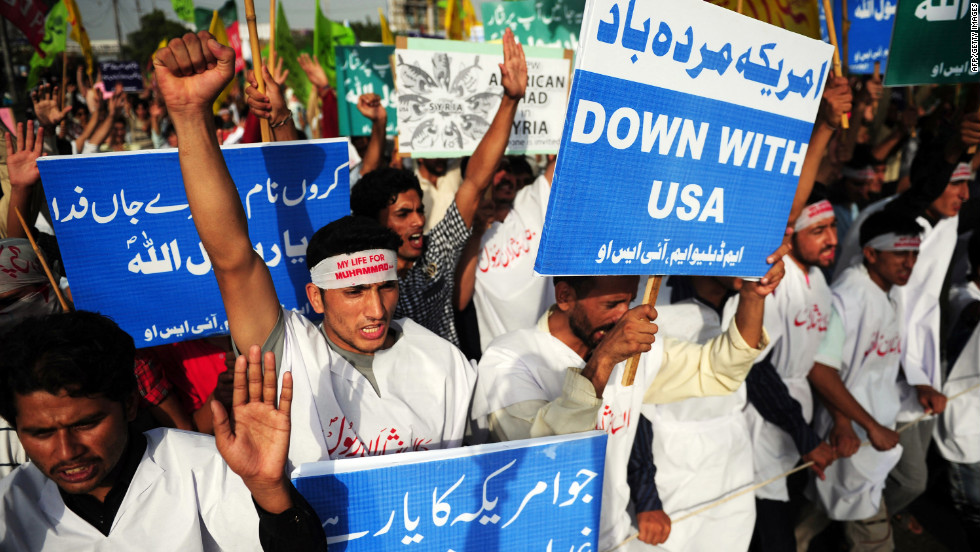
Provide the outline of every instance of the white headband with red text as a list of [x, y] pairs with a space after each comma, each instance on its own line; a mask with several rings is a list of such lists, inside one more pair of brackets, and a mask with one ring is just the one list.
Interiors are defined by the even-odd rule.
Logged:
[[397, 280], [397, 255], [395, 251], [384, 249], [374, 249], [355, 253], [338, 255], [326, 258], [319, 262], [311, 271], [311, 281], [318, 287], [325, 290], [338, 289], [354, 286], [371, 284], [393, 280]]
[[966, 180], [972, 180], [974, 175], [973, 176], [972, 166], [968, 163], [961, 162], [955, 168], [950, 178], [951, 182]]
[[868, 241], [863, 247], [870, 247], [875, 250], [892, 252], [903, 251], [916, 251], [920, 249], [921, 240], [918, 235], [900, 235], [892, 232], [877, 236]]
[[831, 203], [827, 200], [822, 200], [805, 207], [795, 223], [794, 230], [798, 232], [812, 225], [825, 219], [834, 217], [834, 212]]

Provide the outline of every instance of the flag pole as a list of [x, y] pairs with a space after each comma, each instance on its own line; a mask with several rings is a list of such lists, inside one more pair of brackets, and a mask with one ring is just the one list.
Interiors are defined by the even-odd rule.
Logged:
[[[249, 39], [252, 52], [253, 62], [253, 71], [258, 87], [260, 93], [265, 93], [265, 84], [262, 69], [262, 61], [257, 32], [256, 19], [253, 0], [244, 0], [246, 13], [246, 19], [249, 32]], [[271, 142], [271, 132], [268, 119], [260, 119], [260, 127], [263, 142]]]
[[276, 0], [270, 0], [270, 35], [269, 44], [268, 65], [268, 69], [271, 75], [275, 73], [276, 53]]

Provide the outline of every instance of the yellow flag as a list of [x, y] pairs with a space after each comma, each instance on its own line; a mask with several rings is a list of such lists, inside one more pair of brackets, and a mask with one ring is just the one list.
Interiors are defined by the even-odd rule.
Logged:
[[472, 27], [480, 25], [480, 23], [476, 15], [476, 11], [473, 6], [470, 0], [463, 0], [463, 20], [462, 18], [463, 33], [466, 38], [470, 38]]
[[388, 22], [381, 8], [379, 6], [378, 11], [380, 20], [380, 24], [382, 36], [382, 43], [385, 45], [395, 45], [395, 42], [393, 34], [388, 24]]
[[92, 78], [93, 72], [93, 58], [91, 44], [86, 30], [82, 22], [81, 15], [77, 5], [74, 0], [63, 0], [68, 14], [68, 22], [71, 27], [70, 37], [81, 45], [82, 52], [86, 60], [87, 68], [87, 74]]
[[[213, 13], [209, 31], [221, 45], [229, 46], [229, 42], [224, 24], [216, 9]], [[213, 114], [217, 114], [220, 110], [221, 106], [228, 97], [235, 83], [233, 79], [217, 97], [213, 105]]]
[[445, 12], [445, 22], [446, 38], [450, 40], [463, 40], [463, 28], [460, 5], [463, 0], [447, 0]]

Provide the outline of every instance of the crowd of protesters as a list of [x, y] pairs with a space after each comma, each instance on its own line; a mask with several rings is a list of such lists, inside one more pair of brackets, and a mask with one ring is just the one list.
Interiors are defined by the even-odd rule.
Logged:
[[[540, 277], [532, 269], [548, 207], [555, 157], [503, 155], [528, 79], [523, 50], [510, 33], [504, 38], [500, 106], [474, 154], [462, 159], [408, 159], [385, 136], [387, 112], [378, 95], [362, 94], [356, 108], [373, 123], [370, 136], [350, 136], [351, 214], [320, 229], [308, 243], [306, 296], [322, 325], [281, 307], [266, 265], [251, 247], [244, 210], [218, 147], [261, 142], [260, 121], [267, 121], [276, 142], [338, 137], [338, 98], [319, 61], [304, 54], [297, 60], [315, 92], [304, 106], [285, 85], [286, 71], [263, 68], [264, 94], [253, 75], [234, 76], [234, 53], [203, 32], [172, 40], [157, 53], [140, 92], [110, 89], [78, 70], [69, 83], [52, 78], [30, 91], [31, 109], [4, 131], [0, 173], [0, 413], [6, 421], [0, 447], [0, 550], [126, 549], [136, 538], [161, 540], [160, 549], [323, 549], [327, 543], [316, 515], [285, 475], [303, 462], [452, 447], [601, 429], [609, 432], [599, 548], [678, 550], [805, 550], [829, 525], [850, 550], [894, 550], [893, 526], [921, 533], [914, 506], [927, 489], [955, 510], [950, 545], [980, 549], [980, 439], [976, 431], [980, 389], [952, 397], [947, 384], [980, 381], [980, 240], [976, 172], [980, 163], [980, 86], [885, 89], [877, 77], [830, 77], [812, 134], [783, 245], [768, 260], [773, 269], [760, 280], [675, 276], [665, 279], [656, 307], [643, 304], [640, 277]], [[62, 312], [57, 290], [71, 300], [72, 275], [64, 269], [36, 161], [42, 155], [89, 155], [177, 148], [190, 212], [216, 275], [231, 334], [141, 349], [110, 320], [94, 313]], [[766, 480], [770, 483], [672, 528], [670, 517]], [[338, 262], [361, 254], [384, 259], [370, 276], [345, 276]], [[643, 352], [634, 392], [617, 381], [626, 359]], [[374, 438], [389, 429], [411, 446], [379, 448]], [[628, 431], [616, 432], [604, 412], [631, 413]], [[164, 468], [166, 483], [144, 482], [149, 462]], [[345, 447], [331, 446], [326, 436], [343, 430], [351, 422]], [[52, 282], [28, 239], [29, 232], [54, 273]], [[781, 475], [802, 463], [811, 469], [788, 479]], [[150, 487], [139, 500], [127, 497], [139, 483]], [[225, 101], [213, 103], [230, 81]]]

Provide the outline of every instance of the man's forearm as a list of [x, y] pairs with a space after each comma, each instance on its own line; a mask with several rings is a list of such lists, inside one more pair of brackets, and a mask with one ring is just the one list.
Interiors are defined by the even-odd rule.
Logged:
[[251, 257], [252, 251], [248, 236], [245, 212], [218, 145], [213, 117], [210, 112], [171, 115], [179, 138], [179, 158], [187, 196], [195, 225], [216, 272], [230, 268], [231, 264], [243, 261], [242, 257]]
[[741, 293], [737, 309], [734, 318], [737, 330], [747, 345], [752, 348], [758, 348], [763, 338], [763, 323], [765, 303], [765, 299], [753, 293]]
[[792, 227], [804, 208], [814, 186], [820, 166], [829, 143], [835, 130], [819, 119], [814, 126], [804, 161], [787, 225]]
[[520, 99], [515, 100], [505, 94], [489, 129], [481, 140], [468, 164], [464, 180], [456, 196], [458, 209], [467, 226], [471, 228], [482, 194], [491, 183], [494, 172], [506, 149]]
[[372, 131], [370, 139], [361, 164], [361, 177], [379, 168], [381, 164], [386, 136], [386, 117], [382, 117], [372, 122]]
[[30, 199], [33, 188], [16, 188], [12, 187], [11, 190], [10, 200], [8, 205], [7, 224], [6, 232], [8, 238], [26, 238], [27, 235], [17, 216], [16, 211], [20, 212], [22, 216], [28, 217], [28, 208], [30, 204]]
[[836, 370], [831, 367], [816, 362], [808, 376], [809, 381], [817, 391], [831, 412], [855, 421], [866, 430], [879, 423], [862, 407], [846, 388]]

